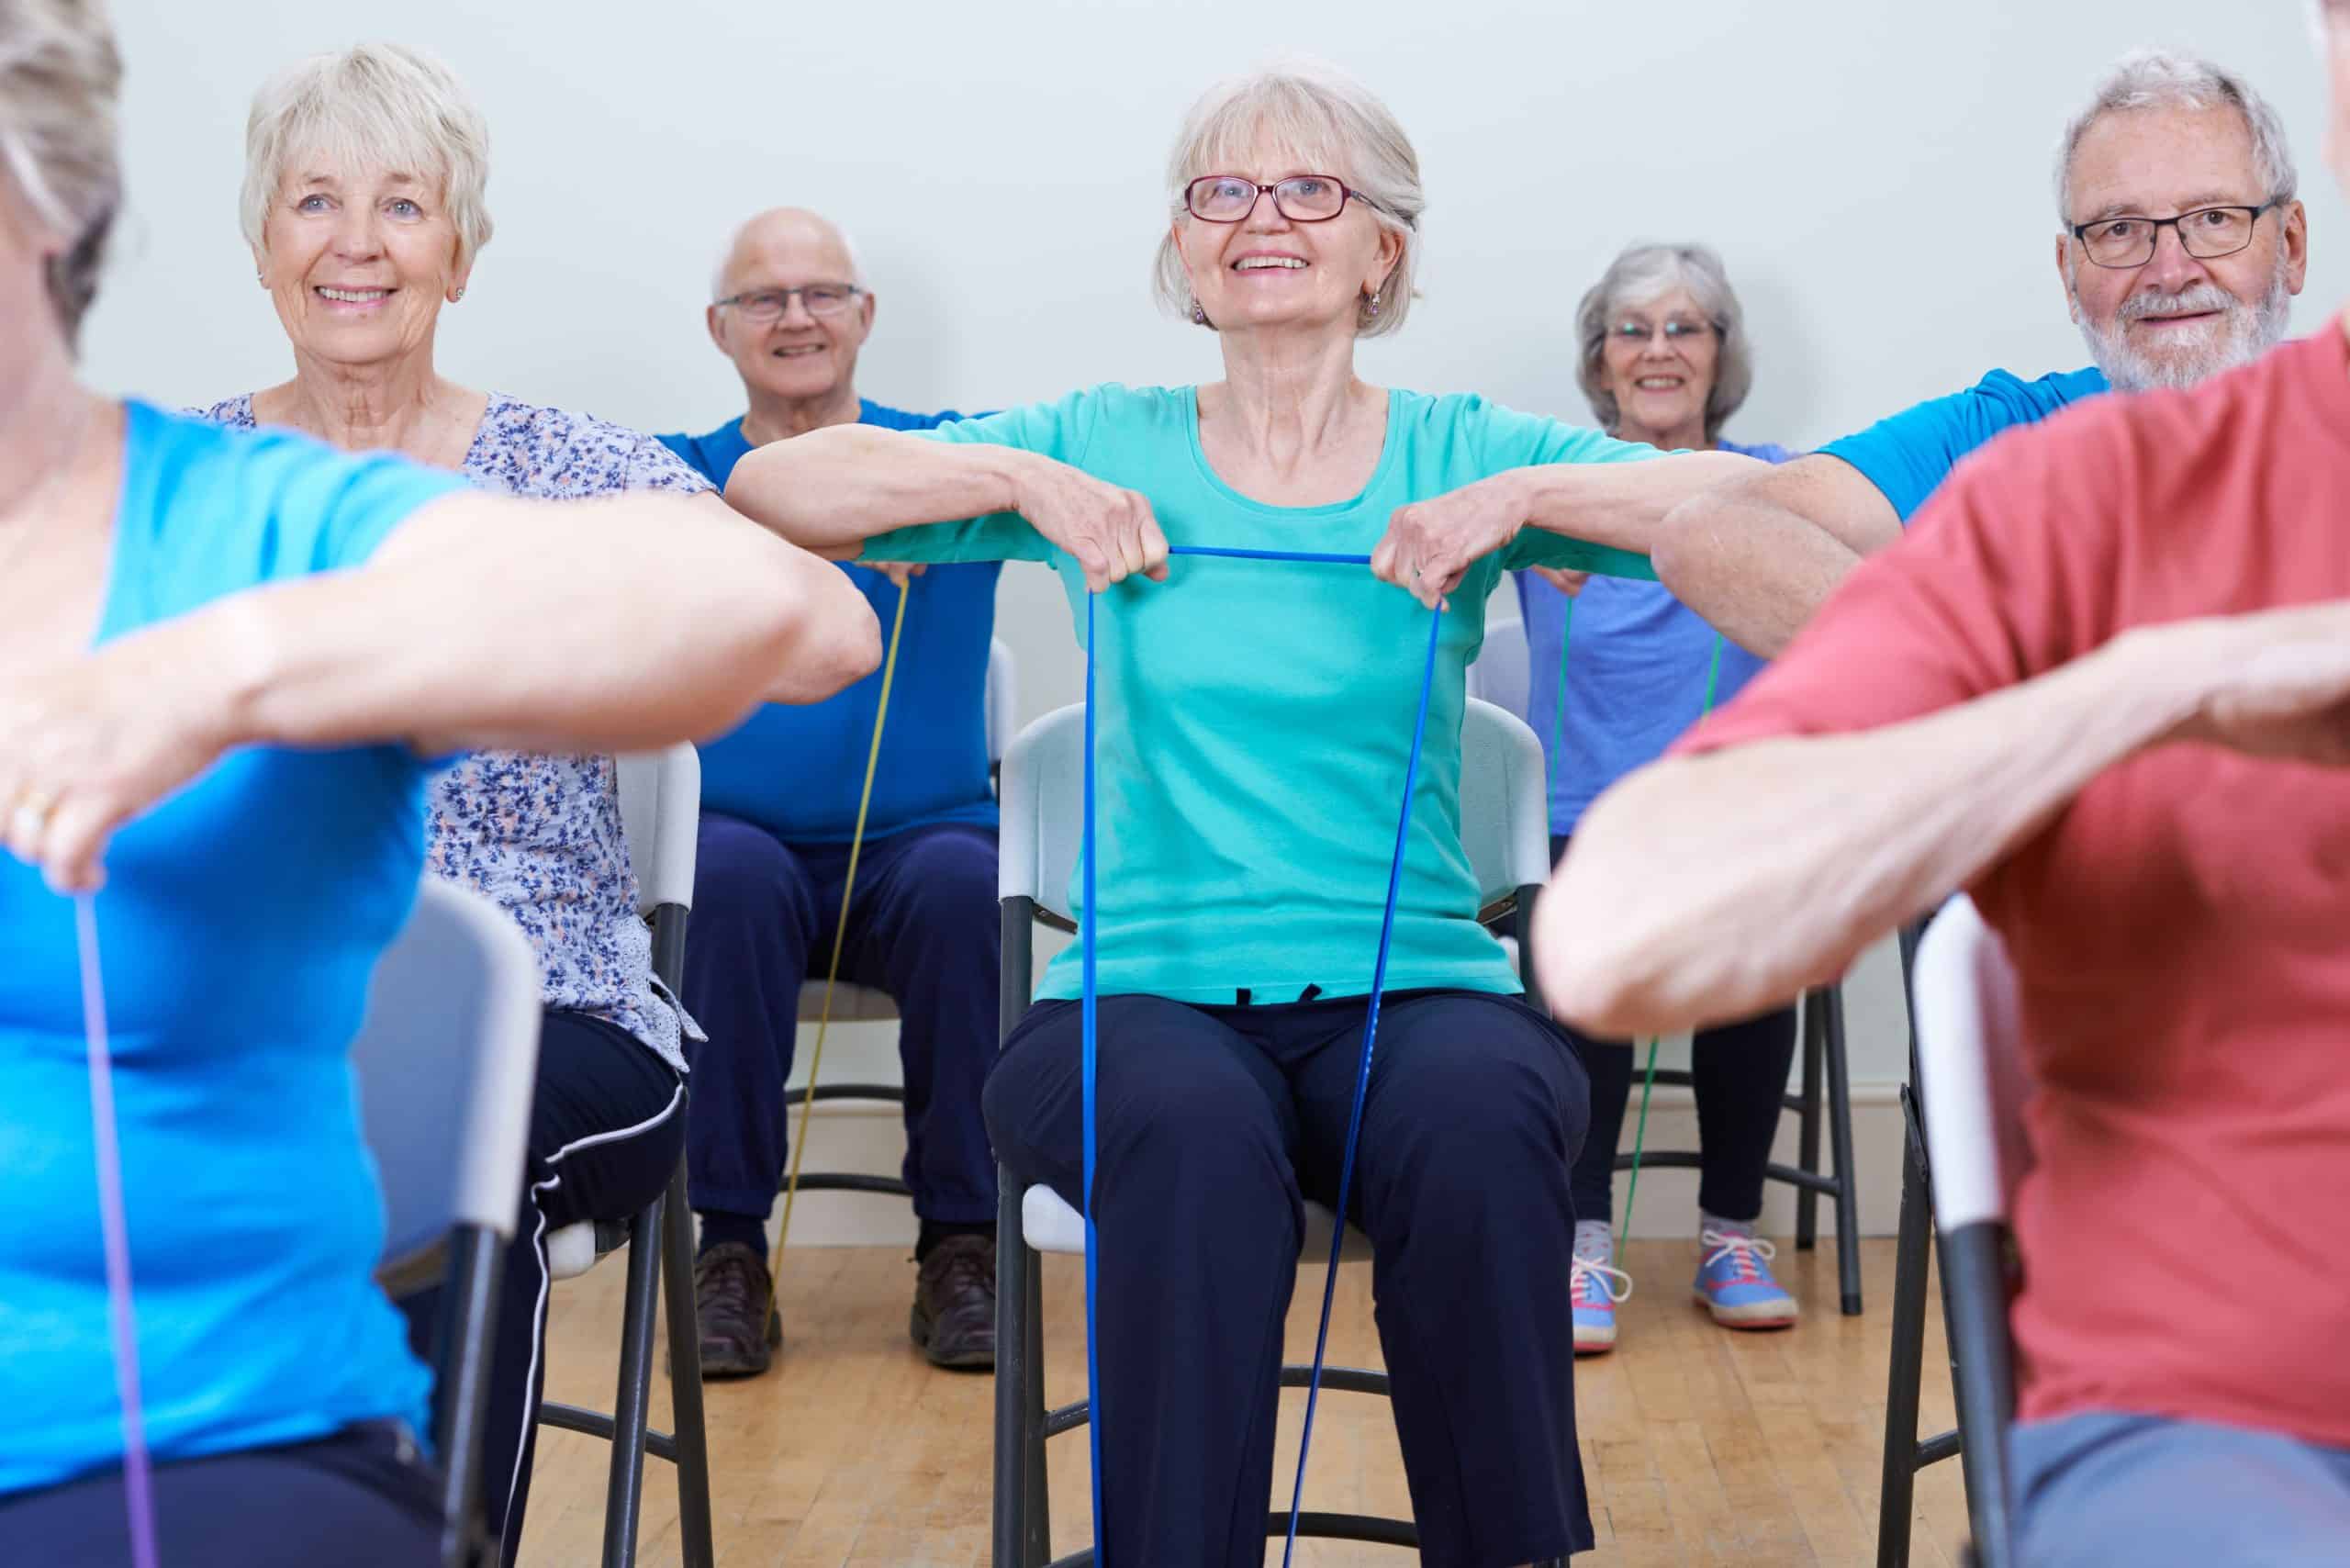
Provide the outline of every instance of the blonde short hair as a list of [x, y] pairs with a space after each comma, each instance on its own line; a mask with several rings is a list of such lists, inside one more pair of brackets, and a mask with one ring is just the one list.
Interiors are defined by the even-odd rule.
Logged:
[[[1202, 96], [1187, 115], [1169, 160], [1167, 176], [1171, 214], [1177, 221], [1191, 221], [1184, 193], [1192, 178], [1229, 171], [1233, 161], [1265, 146], [1294, 153], [1345, 181], [1367, 198], [1376, 222], [1403, 240], [1403, 252], [1379, 290], [1379, 312], [1360, 316], [1360, 336], [1377, 336], [1400, 330], [1415, 295], [1414, 281], [1419, 258], [1418, 226], [1426, 203], [1416, 150], [1392, 111], [1361, 83], [1333, 67], [1311, 61], [1274, 65], [1217, 84]], [[1171, 232], [1161, 239], [1154, 273], [1154, 296], [1164, 309], [1188, 319], [1192, 301], [1187, 274]]]
[[122, 68], [103, 0], [0, 0], [0, 164], [36, 219], [67, 245], [48, 265], [46, 284], [62, 328], [70, 344], [95, 297], [108, 240], [123, 198], [117, 120]]
[[488, 146], [487, 123], [454, 74], [437, 60], [397, 45], [375, 43], [305, 59], [271, 79], [256, 95], [247, 125], [247, 160], [240, 208], [244, 239], [258, 256], [263, 250], [265, 223], [293, 160], [320, 151], [352, 167], [386, 165], [441, 184], [442, 198], [457, 233], [456, 271], [463, 273], [493, 235], [486, 202]]

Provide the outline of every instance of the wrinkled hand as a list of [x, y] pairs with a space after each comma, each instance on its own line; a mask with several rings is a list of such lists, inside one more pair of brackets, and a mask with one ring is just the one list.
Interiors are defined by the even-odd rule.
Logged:
[[892, 583], [902, 588], [908, 587], [912, 578], [925, 574], [927, 563], [878, 562], [866, 562], [867, 566], [880, 572]]
[[0, 670], [0, 841], [14, 857], [42, 870], [51, 887], [62, 894], [95, 890], [103, 880], [101, 856], [113, 833], [214, 762], [231, 736], [221, 693], [205, 687], [219, 666], [218, 652], [198, 659], [169, 623], [111, 643], [103, 649], [38, 668]]
[[1578, 597], [1589, 581], [1593, 574], [1587, 571], [1537, 566], [1530, 568], [1536, 575], [1570, 599]]
[[2208, 741], [2255, 756], [2299, 760], [2331, 766], [2350, 766], [2350, 600], [2153, 627], [2141, 635], [2156, 637], [2176, 668], [2200, 674], [2201, 698], [2192, 717], [2176, 731], [2172, 738]]
[[1371, 554], [1373, 576], [1403, 588], [1431, 608], [1441, 608], [1474, 562], [1508, 543], [1527, 519], [1527, 507], [1505, 476], [1472, 484], [1432, 499], [1407, 504], [1393, 513], [1388, 531]]
[[1138, 493], [1108, 484], [1067, 465], [1040, 457], [1023, 470], [1015, 489], [1015, 510], [1046, 539], [1070, 554], [1083, 570], [1089, 590], [1096, 592], [1134, 574], [1162, 582], [1167, 577], [1168, 545], [1148, 501]]

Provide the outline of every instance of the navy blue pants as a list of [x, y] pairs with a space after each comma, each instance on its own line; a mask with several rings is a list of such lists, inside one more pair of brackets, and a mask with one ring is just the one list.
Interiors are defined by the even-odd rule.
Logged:
[[[369, 1421], [313, 1441], [157, 1464], [151, 1490], [159, 1561], [171, 1568], [439, 1568], [440, 1503], [438, 1477], [401, 1423]], [[0, 1561], [48, 1568], [119, 1568], [132, 1561], [122, 1471], [117, 1468], [43, 1490], [0, 1500]]]
[[[1698, 1030], [1693, 1037], [1691, 1070], [1699, 1128], [1701, 1209], [1719, 1218], [1751, 1222], [1761, 1215], [1769, 1155], [1779, 1124], [1796, 1042], [1796, 1012], [1791, 1005], [1746, 1020]], [[1590, 1079], [1591, 1133], [1572, 1170], [1572, 1194], [1578, 1220], [1611, 1221], [1614, 1162], [1638, 1067], [1645, 1060], [1645, 1044], [1636, 1053], [1633, 1041], [1596, 1039], [1568, 1028]], [[1553, 863], [1564, 854], [1566, 836], [1552, 837]]]
[[[1199, 1006], [1127, 994], [1101, 1000], [1096, 1197], [1106, 1553], [1112, 1562], [1254, 1568], [1263, 1562], [1284, 1323], [1299, 1264], [1302, 1196], [1334, 1205], [1365, 1018], [1362, 997], [1253, 1006]], [[1391, 994], [1383, 1004], [1349, 1211], [1372, 1241], [1375, 1308], [1424, 1562], [1437, 1568], [1509, 1568], [1593, 1544], [1575, 1438], [1569, 1298], [1572, 1222], [1567, 1172], [1588, 1121], [1583, 1070], [1564, 1035], [1514, 995], [1426, 991]], [[987, 1122], [1010, 1173], [1079, 1204], [1082, 1164], [1080, 1003], [1039, 1002], [1009, 1039], [986, 1091]]]
[[[773, 1207], [785, 1169], [790, 1112], [783, 1101], [793, 1061], [800, 989], [811, 980], [821, 986], [838, 920], [850, 846], [788, 845], [754, 824], [707, 811], [700, 819], [694, 902], [682, 999], [709, 1038], [688, 1047], [693, 1063], [688, 1138], [690, 1203], [698, 1212], [764, 1219]], [[905, 831], [864, 844], [842, 966], [842, 980], [886, 991], [899, 1007], [908, 1148], [902, 1170], [921, 1218], [947, 1226], [993, 1223], [997, 1185], [979, 1100], [997, 1047], [1000, 941], [996, 834], [984, 826], [947, 824]]]

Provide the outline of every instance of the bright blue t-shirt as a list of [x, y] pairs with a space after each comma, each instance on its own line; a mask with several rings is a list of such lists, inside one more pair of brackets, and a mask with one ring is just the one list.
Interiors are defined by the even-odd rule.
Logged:
[[2071, 403], [2111, 390], [2102, 372], [2090, 368], [2023, 381], [2005, 370], [1993, 370], [1974, 386], [1958, 393], [1924, 401], [1819, 449], [1853, 465], [1886, 495], [1905, 525], [1962, 459], [2011, 427], [2039, 422]]
[[[1312, 987], [1335, 997], [1367, 993], [1371, 986], [1432, 612], [1361, 566], [1175, 557], [1165, 584], [1133, 579], [1108, 591], [1098, 607], [1099, 989], [1203, 1003], [1290, 1002]], [[1147, 498], [1169, 543], [1368, 554], [1399, 508], [1521, 466], [1655, 459], [1656, 449], [1461, 397], [1391, 390], [1383, 451], [1362, 491], [1322, 507], [1272, 507], [1239, 494], [1215, 475], [1200, 446], [1195, 388], [1106, 386], [928, 432], [932, 440], [1000, 444], [1045, 454]], [[1505, 550], [1473, 563], [1443, 620], [1387, 978], [1391, 990], [1436, 987], [1513, 993], [1522, 989], [1496, 940], [1477, 923], [1478, 890], [1460, 841], [1459, 795], [1466, 667], [1482, 645], [1485, 600], [1505, 568], [1536, 563], [1652, 577], [1647, 558], [1527, 527]], [[1082, 571], [1021, 517], [1009, 512], [899, 530], [867, 541], [871, 560], [1043, 560], [1060, 574], [1081, 636], [1087, 617]], [[1039, 996], [1080, 994], [1082, 944], [1071, 944], [1047, 968]]]
[[[1540, 577], [1523, 572], [1515, 575], [1530, 659], [1528, 722], [1542, 740], [1549, 767], [1550, 830], [1554, 836], [1572, 834], [1585, 807], [1617, 778], [1656, 758], [1704, 713], [1709, 679], [1715, 706], [1726, 703], [1768, 662], [1725, 638], [1659, 583], [1595, 577], [1572, 600]], [[1795, 454], [1775, 444], [1750, 446], [1723, 440], [1718, 449], [1779, 464]], [[1561, 707], [1562, 645], [1564, 654], [1564, 706]]]
[[[866, 832], [867, 840], [938, 823], [997, 824], [998, 813], [990, 785], [984, 705], [1000, 562], [934, 566], [912, 580]], [[853, 837], [883, 678], [878, 670], [822, 703], [805, 705], [763, 704], [733, 732], [700, 747], [704, 807], [758, 823], [789, 843], [845, 844]], [[665, 435], [658, 439], [722, 490], [736, 463], [750, 450], [738, 418], [704, 436]], [[899, 588], [877, 569], [843, 564], [875, 609], [887, 635], [898, 610]], [[865, 400], [859, 422], [896, 431], [924, 431], [965, 417], [957, 413], [910, 414]]]
[[[404, 1323], [371, 1280], [383, 1239], [383, 1203], [362, 1137], [349, 1055], [375, 961], [408, 917], [422, 870], [425, 765], [406, 747], [235, 751], [113, 838], [95, 908], [111, 1042], [147, 1439], [157, 1459], [172, 1460], [312, 1439], [360, 1420], [399, 1417], [423, 1432], [430, 1378], [408, 1350]], [[0, 855], [0, 1165], [9, 1192], [0, 1261], [0, 1495], [44, 1486], [120, 1462], [121, 1408], [111, 1356], [73, 907], [21, 862]], [[101, 644], [252, 586], [355, 565], [412, 511], [465, 482], [394, 459], [352, 457], [288, 432], [238, 433], [130, 403], [114, 555], [96, 637]]]

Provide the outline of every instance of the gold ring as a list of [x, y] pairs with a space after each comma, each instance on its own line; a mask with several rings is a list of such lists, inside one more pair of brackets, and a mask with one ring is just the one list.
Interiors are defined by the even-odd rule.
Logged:
[[10, 836], [21, 840], [29, 840], [39, 836], [56, 806], [56, 798], [44, 790], [27, 790], [21, 794], [10, 818]]

